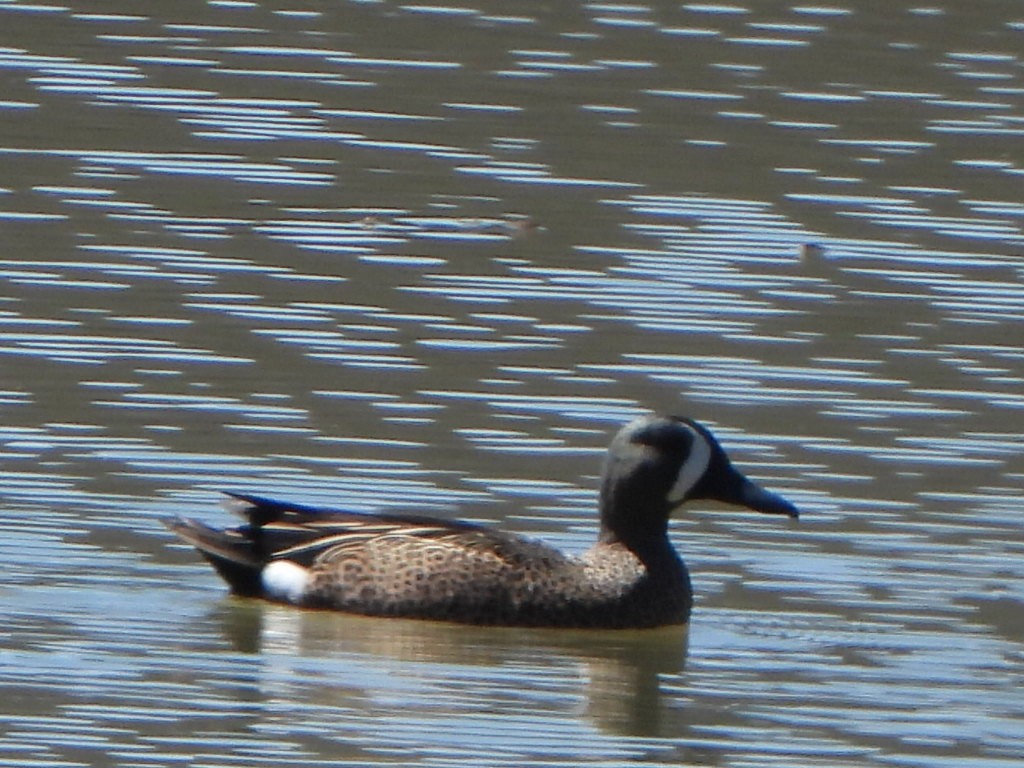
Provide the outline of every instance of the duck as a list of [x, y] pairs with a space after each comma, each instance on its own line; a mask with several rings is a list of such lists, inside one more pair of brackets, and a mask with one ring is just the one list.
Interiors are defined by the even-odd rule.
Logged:
[[761, 513], [798, 518], [798, 509], [785, 498], [762, 487], [737, 469], [710, 430], [693, 419], [649, 413], [633, 419], [616, 433], [605, 456], [598, 500], [599, 532], [593, 547], [576, 557], [541, 542], [477, 523], [406, 514], [372, 513], [313, 507], [247, 494], [228, 494], [228, 506], [245, 520], [240, 526], [220, 529], [183, 516], [163, 521], [182, 541], [194, 546], [238, 596], [260, 598], [304, 608], [333, 610], [352, 614], [434, 620], [478, 625], [618, 629], [638, 629], [688, 623], [694, 597], [688, 570], [669, 538], [667, 525], [672, 512], [690, 501], [715, 500]]

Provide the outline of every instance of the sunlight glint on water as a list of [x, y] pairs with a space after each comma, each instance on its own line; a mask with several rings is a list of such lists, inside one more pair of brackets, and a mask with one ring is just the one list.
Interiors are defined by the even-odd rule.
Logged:
[[[676, 6], [456, 7], [343, 3], [293, 10], [234, 3], [146, 11], [0, 3], [0, 114], [0, 500], [4, 508], [0, 765], [542, 765], [1017, 766], [1021, 738], [1021, 580], [1022, 230], [1020, 20], [1001, 5], [890, 9], [851, 0], [840, 7], [686, 3]], [[697, 600], [691, 628], [629, 633], [522, 632], [328, 615], [230, 599], [209, 567], [165, 532], [159, 519], [181, 513], [226, 526], [220, 491], [274, 494], [308, 504], [427, 513], [491, 523], [579, 554], [593, 541], [599, 462], [614, 429], [650, 408], [694, 415], [716, 430], [739, 466], [801, 507], [797, 525], [697, 503], [674, 517], [670, 533], [691, 568]]]

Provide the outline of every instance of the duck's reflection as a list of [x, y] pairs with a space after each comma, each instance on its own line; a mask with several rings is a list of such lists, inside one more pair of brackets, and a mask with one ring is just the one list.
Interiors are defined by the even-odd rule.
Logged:
[[[639, 736], [680, 735], [682, 711], [665, 705], [661, 683], [664, 677], [678, 675], [685, 667], [689, 634], [685, 625], [651, 630], [566, 630], [480, 627], [416, 620], [370, 618], [323, 611], [304, 611], [253, 600], [234, 599], [221, 605], [216, 615], [230, 644], [239, 652], [265, 655], [268, 663], [262, 685], [267, 696], [301, 697], [336, 706], [342, 698], [349, 705], [372, 696], [376, 682], [417, 679], [416, 687], [436, 685], [445, 695], [467, 703], [483, 689], [488, 690], [487, 707], [503, 706], [565, 707], [567, 699], [578, 699], [580, 708], [596, 727], [610, 733]], [[310, 659], [334, 659], [350, 672], [338, 680], [328, 663], [315, 691], [309, 690]]]

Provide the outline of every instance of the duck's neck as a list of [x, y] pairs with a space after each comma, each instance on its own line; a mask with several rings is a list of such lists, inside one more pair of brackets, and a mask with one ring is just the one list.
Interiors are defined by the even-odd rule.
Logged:
[[602, 490], [599, 506], [599, 513], [601, 524], [601, 540], [605, 542], [621, 542], [632, 548], [634, 543], [640, 545], [650, 542], [668, 542], [668, 519], [671, 513], [667, 502], [661, 502], [637, 488], [623, 488], [606, 483]]
[[622, 532], [603, 524], [599, 537], [599, 544], [621, 546], [631, 551], [645, 566], [652, 573], [674, 573], [682, 569], [682, 561], [668, 538], [667, 523], [659, 529], [654, 530]]
[[645, 477], [628, 474], [624, 477], [606, 467], [599, 499], [599, 511], [601, 526], [599, 540], [602, 544], [623, 546], [633, 552], [650, 571], [678, 570], [682, 563], [668, 539], [668, 522], [671, 512], [668, 500], [657, 491], [658, 485], [643, 481]]

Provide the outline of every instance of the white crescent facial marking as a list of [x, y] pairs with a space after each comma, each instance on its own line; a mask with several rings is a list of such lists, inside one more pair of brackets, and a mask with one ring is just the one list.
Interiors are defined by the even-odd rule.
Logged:
[[712, 451], [707, 439], [698, 431], [691, 427], [685, 426], [693, 435], [693, 440], [689, 454], [681, 467], [676, 480], [669, 492], [668, 499], [671, 503], [676, 504], [681, 503], [706, 472], [710, 462]]
[[309, 570], [291, 561], [285, 560], [273, 560], [264, 567], [261, 573], [261, 580], [267, 597], [295, 604], [301, 603], [311, 582]]

